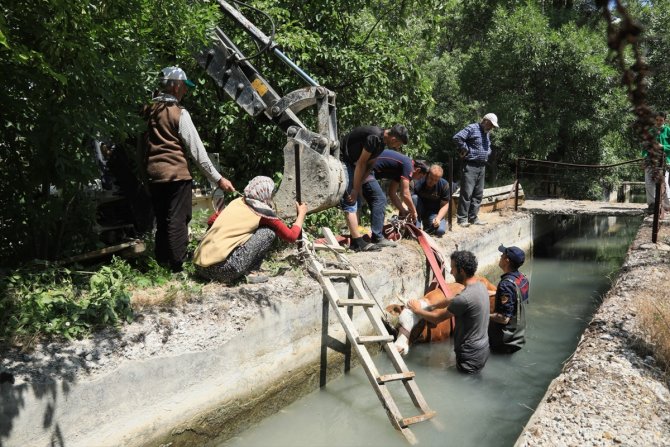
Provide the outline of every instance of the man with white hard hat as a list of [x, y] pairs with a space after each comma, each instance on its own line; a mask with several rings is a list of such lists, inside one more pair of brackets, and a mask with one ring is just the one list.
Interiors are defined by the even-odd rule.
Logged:
[[453, 140], [457, 146], [459, 154], [464, 161], [460, 182], [459, 200], [457, 212], [457, 224], [463, 227], [467, 227], [471, 225], [486, 225], [478, 217], [479, 208], [482, 200], [485, 182], [485, 167], [491, 152], [489, 133], [493, 128], [498, 128], [498, 117], [493, 113], [487, 113], [479, 123], [472, 123], [454, 135]]
[[161, 72], [159, 94], [153, 98], [152, 103], [143, 108], [142, 113], [148, 128], [144, 138], [145, 161], [153, 207], [156, 216], [157, 226], [155, 241], [155, 253], [157, 262], [176, 272], [181, 271], [186, 255], [188, 243], [188, 224], [191, 220], [192, 208], [192, 178], [188, 167], [187, 154], [209, 181], [225, 191], [235, 191], [234, 186], [215, 169], [207, 154], [189, 113], [180, 103], [188, 88], [196, 86], [180, 67], [166, 67]]

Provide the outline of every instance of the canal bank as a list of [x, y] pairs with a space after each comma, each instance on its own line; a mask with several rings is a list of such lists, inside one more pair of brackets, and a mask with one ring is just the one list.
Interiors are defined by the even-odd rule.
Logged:
[[[100, 337], [89, 344], [76, 343], [69, 346], [48, 345], [32, 354], [13, 360], [3, 359], [2, 369], [15, 372], [16, 382], [12, 388], [2, 384], [3, 407], [2, 438], [6, 445], [69, 445], [206, 445], [217, 436], [231, 434], [265, 414], [271, 413], [318, 386], [318, 351], [314, 355], [314, 345], [320, 345], [321, 292], [313, 280], [296, 270], [263, 284], [231, 288], [211, 287], [200, 303], [190, 303], [187, 308], [143, 313], [141, 321], [128, 326], [117, 336]], [[379, 254], [352, 255], [351, 259], [362, 271], [377, 297], [388, 303], [402, 293], [405, 298], [422, 289], [426, 264], [414, 241], [403, 241], [400, 248], [385, 250]], [[497, 243], [524, 245], [524, 237], [531, 241], [529, 218], [522, 214], [504, 216], [488, 215], [489, 227], [460, 229], [439, 241], [446, 254], [456, 248], [473, 250], [482, 260], [497, 260]], [[332, 377], [342, 368], [335, 356], [330, 361]], [[532, 442], [528, 445], [565, 445], [558, 436], [553, 442]], [[339, 328], [334, 324], [331, 333]]]
[[624, 264], [599, 308], [586, 329], [574, 354], [566, 361], [561, 374], [553, 380], [517, 442], [515, 447], [536, 446], [670, 446], [670, 386], [664, 373], [670, 365], [659, 364], [653, 355], [655, 349], [642, 322], [640, 305], [668, 300], [670, 296], [670, 222], [661, 223], [657, 244], [651, 243], [651, 218], [646, 218], [629, 250]]

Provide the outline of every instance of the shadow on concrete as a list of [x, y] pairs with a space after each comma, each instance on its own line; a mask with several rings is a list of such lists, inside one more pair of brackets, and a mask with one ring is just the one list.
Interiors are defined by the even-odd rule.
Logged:
[[[46, 342], [38, 344], [31, 352], [23, 352], [20, 348], [4, 346], [0, 348], [3, 354], [0, 363], [0, 447], [28, 445], [30, 440], [36, 441], [48, 432], [48, 445], [53, 447], [66, 446], [66, 441], [58, 421], [58, 407], [68, 396], [79, 375], [88, 373], [104, 364], [104, 356], [112, 352], [120, 341], [117, 330], [108, 329], [93, 335], [86, 349], [68, 347], [66, 342]], [[30, 421], [18, 421], [20, 416], [33, 419]], [[25, 433], [27, 427], [31, 427], [33, 432]], [[17, 435], [22, 436], [17, 443]], [[14, 426], [19, 422], [19, 427]]]

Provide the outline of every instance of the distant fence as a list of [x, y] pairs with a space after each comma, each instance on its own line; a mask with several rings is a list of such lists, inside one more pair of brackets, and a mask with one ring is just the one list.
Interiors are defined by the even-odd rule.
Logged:
[[[585, 179], [588, 173], [596, 172], [642, 162], [644, 158], [629, 160], [614, 164], [598, 165], [588, 165], [522, 158], [518, 158], [516, 162], [515, 201], [515, 210], [518, 210], [518, 190], [521, 179], [536, 177], [537, 183], [541, 187], [546, 187], [546, 195], [564, 198], [575, 198], [566, 196], [575, 191], [579, 194], [586, 195], [587, 192], [583, 189], [585, 182], [579, 179]], [[656, 243], [658, 233], [659, 221], [662, 216], [663, 210], [659, 203], [662, 192], [661, 183], [657, 183], [656, 199], [652, 229], [652, 241]], [[527, 169], [532, 166], [536, 166], [546, 169], [539, 170]], [[531, 194], [530, 188], [525, 187], [526, 196]], [[637, 182], [624, 182], [630, 185]], [[582, 190], [578, 190], [581, 184]]]
[[[532, 159], [518, 158], [516, 162], [516, 174], [517, 188], [522, 179], [530, 179], [535, 184], [535, 189], [525, 186], [526, 195], [531, 195], [538, 192], [538, 187], [543, 190], [541, 195], [553, 197], [585, 199], [587, 191], [583, 190], [589, 175], [593, 173], [641, 162], [643, 158], [624, 161], [614, 164], [592, 165], [569, 163]], [[515, 193], [515, 209], [517, 209], [518, 195]], [[528, 169], [534, 166], [542, 169]]]

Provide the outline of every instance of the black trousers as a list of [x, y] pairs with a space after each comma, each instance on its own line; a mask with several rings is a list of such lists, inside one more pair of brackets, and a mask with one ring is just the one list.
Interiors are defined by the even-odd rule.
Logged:
[[154, 183], [150, 185], [151, 198], [156, 218], [157, 229], [155, 239], [155, 255], [158, 263], [169, 268], [174, 272], [181, 271], [186, 255], [188, 244], [188, 225], [192, 216], [192, 180], [181, 180], [161, 183]]

